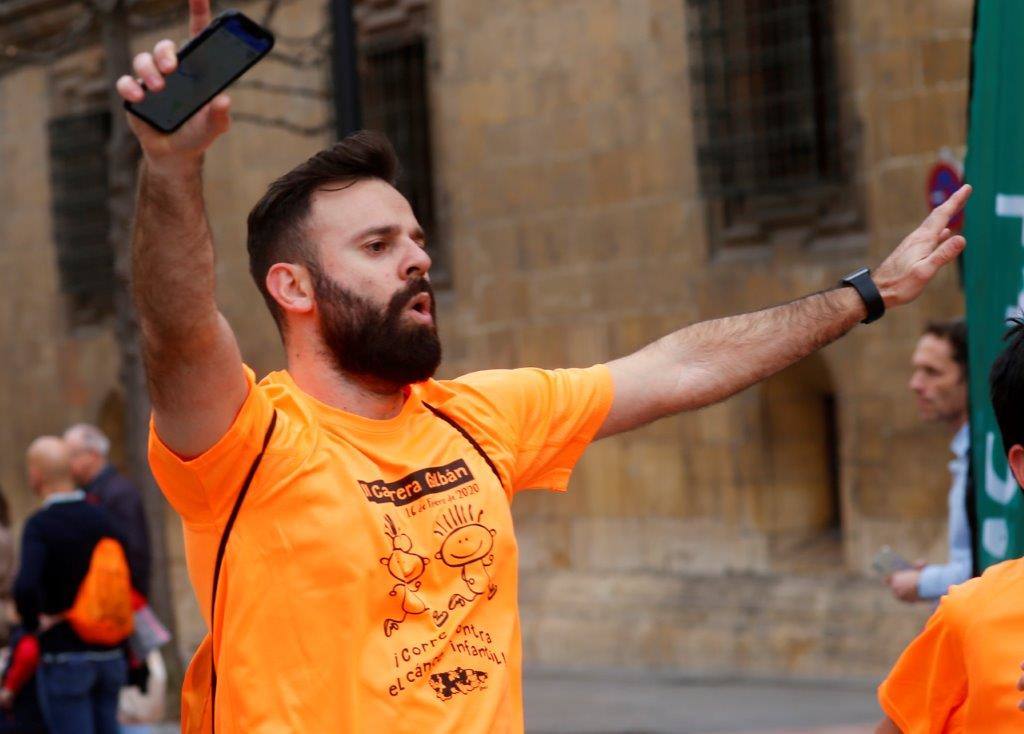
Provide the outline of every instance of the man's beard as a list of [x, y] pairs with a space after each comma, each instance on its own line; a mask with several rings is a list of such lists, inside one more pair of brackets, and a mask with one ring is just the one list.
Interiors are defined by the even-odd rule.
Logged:
[[[428, 280], [418, 277], [394, 295], [383, 311], [365, 298], [341, 286], [320, 270], [314, 270], [312, 274], [319, 317], [320, 335], [337, 369], [343, 372], [375, 379], [400, 386], [422, 381], [432, 377], [440, 364], [442, 353], [436, 326], [435, 305], [432, 288]], [[410, 299], [423, 292], [430, 294], [430, 313], [434, 324], [414, 323], [405, 315]]]

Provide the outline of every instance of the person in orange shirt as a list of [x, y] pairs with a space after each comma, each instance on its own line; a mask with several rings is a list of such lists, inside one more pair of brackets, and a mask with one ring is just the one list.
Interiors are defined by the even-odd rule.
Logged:
[[[517, 549], [509, 503], [525, 489], [565, 490], [573, 467], [589, 442], [722, 400], [802, 358], [890, 308], [910, 302], [966, 244], [945, 227], [970, 194], [966, 187], [933, 212], [873, 273], [862, 270], [834, 289], [761, 312], [692, 325], [626, 357], [586, 369], [484, 371], [449, 380], [432, 379], [442, 357], [424, 232], [394, 183], [396, 163], [391, 146], [379, 135], [360, 132], [321, 152], [272, 183], [248, 218], [248, 247], [252, 274], [282, 334], [288, 367], [256, 381], [214, 299], [214, 248], [204, 206], [201, 175], [204, 151], [229, 127], [229, 98], [220, 95], [174, 134], [164, 135], [129, 117], [143, 152], [133, 248], [133, 284], [153, 405], [150, 457], [155, 477], [183, 521], [190, 576], [211, 633], [192, 660], [183, 690], [183, 731], [264, 734], [284, 732], [522, 732], [520, 631], [517, 603]], [[133, 102], [160, 91], [176, 64], [174, 43], [163, 41], [134, 59], [134, 75], [118, 80], [119, 94]], [[190, 0], [191, 28], [196, 33], [210, 20], [208, 0]]]
[[[905, 649], [877, 694], [885, 716], [875, 734], [956, 734], [962, 732], [993, 734], [1019, 732], [1024, 726], [1024, 715], [1018, 708], [1017, 680], [1022, 646], [1015, 637], [1024, 627], [1024, 559], [1014, 559], [992, 566], [979, 577], [950, 588], [920, 635]], [[994, 363], [990, 375], [990, 396], [1012, 472], [1019, 485], [1024, 486], [1024, 354], [1024, 320], [1016, 318], [1006, 338], [1007, 346]]]

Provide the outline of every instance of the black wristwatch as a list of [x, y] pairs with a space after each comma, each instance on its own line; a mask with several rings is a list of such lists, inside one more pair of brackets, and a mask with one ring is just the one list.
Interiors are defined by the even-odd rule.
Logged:
[[839, 287], [848, 286], [855, 289], [863, 301], [867, 309], [867, 316], [861, 323], [870, 324], [883, 316], [886, 311], [884, 301], [876, 285], [870, 275], [870, 269], [863, 268], [846, 276], [840, 280]]

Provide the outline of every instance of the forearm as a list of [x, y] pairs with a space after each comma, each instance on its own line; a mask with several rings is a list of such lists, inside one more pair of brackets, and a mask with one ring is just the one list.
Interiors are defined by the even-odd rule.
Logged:
[[173, 348], [176, 352], [181, 344], [196, 343], [204, 332], [213, 329], [218, 317], [214, 295], [214, 250], [203, 198], [201, 164], [162, 169], [145, 162], [141, 166], [137, 208], [132, 247], [133, 293], [144, 337], [150, 348]]
[[862, 300], [853, 288], [838, 288], [761, 311], [699, 323], [672, 333], [648, 347], [656, 352], [672, 385], [665, 393], [672, 404], [664, 407], [669, 413], [698, 408], [720, 401], [783, 369], [842, 336], [865, 318], [866, 310]]
[[866, 316], [865, 304], [853, 288], [840, 288], [761, 311], [698, 323], [668, 335], [633, 354], [607, 364], [615, 386], [613, 405], [596, 438], [601, 438], [623, 432], [675, 413], [696, 409], [718, 402], [773, 374], [842, 336]]
[[922, 569], [918, 582], [918, 596], [923, 599], [937, 599], [947, 593], [949, 587], [965, 582], [972, 577], [972, 558], [968, 557], [953, 557], [948, 564], [935, 564], [929, 565]]

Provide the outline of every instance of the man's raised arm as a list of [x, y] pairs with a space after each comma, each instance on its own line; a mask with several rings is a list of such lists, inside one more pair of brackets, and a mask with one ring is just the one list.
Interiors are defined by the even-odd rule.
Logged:
[[[718, 402], [779, 371], [844, 335], [868, 315], [864, 302], [853, 287], [842, 287], [758, 312], [702, 322], [677, 331], [624, 358], [609, 363], [615, 387], [614, 403], [597, 437], [613, 435], [681, 411], [696, 409]], [[949, 221], [965, 204], [971, 189], [966, 185], [935, 210], [894, 251], [872, 275], [887, 309], [912, 302], [941, 268], [956, 258], [965, 246], [965, 239], [946, 228]]]
[[[223, 94], [204, 108], [174, 134], [164, 135], [130, 114], [129, 123], [143, 150], [132, 250], [133, 292], [140, 322], [142, 344], [157, 431], [168, 447], [185, 458], [205, 452], [226, 432], [245, 399], [247, 388], [236, 338], [215, 304], [214, 251], [203, 198], [202, 169], [204, 151], [229, 127], [229, 99]], [[158, 92], [164, 88], [164, 76], [173, 72], [177, 64], [175, 44], [165, 40], [157, 44], [153, 52], [136, 55], [133, 64], [135, 75], [119, 78], [117, 88], [124, 100], [141, 102], [148, 90]], [[209, 0], [190, 0], [191, 30], [194, 35], [210, 22]]]

